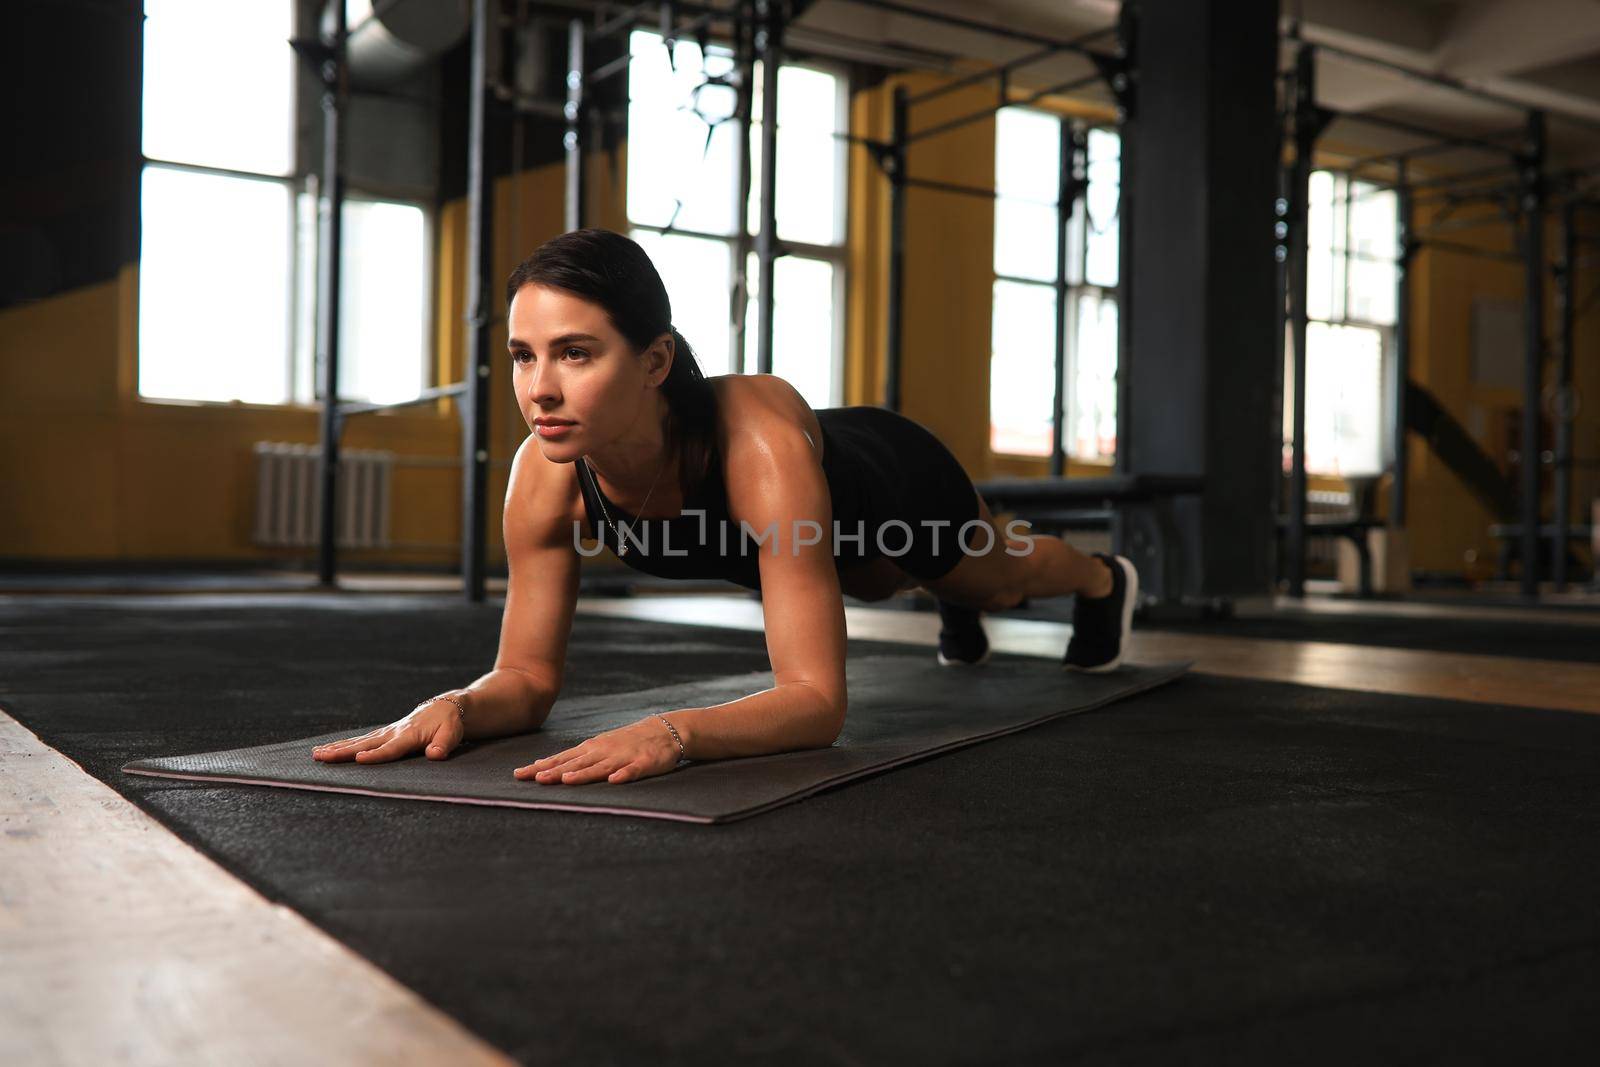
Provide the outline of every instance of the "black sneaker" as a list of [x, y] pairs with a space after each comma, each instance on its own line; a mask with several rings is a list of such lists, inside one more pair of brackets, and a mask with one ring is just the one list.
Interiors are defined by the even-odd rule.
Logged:
[[940, 600], [938, 606], [942, 624], [939, 636], [938, 661], [942, 667], [980, 666], [990, 658], [990, 647], [981, 622], [981, 610], [963, 607]]
[[1106, 563], [1111, 570], [1113, 582], [1111, 594], [1094, 599], [1077, 594], [1073, 617], [1073, 633], [1062, 660], [1064, 669], [1103, 674], [1116, 669], [1122, 661], [1138, 596], [1138, 574], [1131, 561], [1124, 557], [1096, 553], [1094, 557]]

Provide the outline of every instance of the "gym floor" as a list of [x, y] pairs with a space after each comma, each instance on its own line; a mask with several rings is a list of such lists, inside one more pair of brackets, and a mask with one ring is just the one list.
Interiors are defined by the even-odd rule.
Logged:
[[[615, 1062], [749, 1057], [804, 1061], [1138, 1062], [1571, 1057], [1600, 1037], [1600, 927], [1588, 890], [1600, 875], [1600, 616], [1586, 611], [1310, 601], [1254, 609], [1233, 623], [1135, 631], [1134, 661], [1194, 660], [1188, 679], [1104, 709], [926, 760], [724, 827], [128, 777], [118, 768], [139, 756], [265, 743], [377, 718], [403, 695], [477, 669], [498, 630], [501, 601], [476, 605], [389, 575], [350, 576], [335, 594], [294, 588], [295, 576], [150, 576], [118, 595], [80, 576], [60, 591], [0, 596], [0, 751], [7, 766], [0, 861], [4, 1062]], [[583, 598], [573, 637], [567, 692], [579, 695], [766, 668], [759, 604], [742, 594]], [[853, 655], [893, 642], [932, 649], [938, 617], [905, 603], [847, 608]], [[1012, 656], [1059, 656], [1069, 631], [1057, 604], [987, 621], [1000, 672]], [[1496, 655], [1470, 632], [1493, 626], [1518, 638]]]

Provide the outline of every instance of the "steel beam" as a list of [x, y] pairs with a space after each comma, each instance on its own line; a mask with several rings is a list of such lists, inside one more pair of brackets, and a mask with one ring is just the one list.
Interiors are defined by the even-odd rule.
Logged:
[[1545, 115], [1538, 110], [1528, 114], [1527, 142], [1519, 170], [1524, 233], [1523, 252], [1525, 259], [1525, 337], [1523, 415], [1521, 442], [1521, 591], [1525, 597], [1537, 598], [1540, 575], [1541, 457], [1540, 453], [1543, 350], [1545, 186], [1543, 172], [1546, 150]]
[[902, 402], [901, 379], [902, 366], [906, 189], [906, 150], [907, 95], [903, 85], [893, 89], [890, 148], [882, 158], [890, 183], [890, 220], [886, 322], [886, 358], [884, 407], [899, 412]]
[[461, 568], [464, 598], [473, 604], [485, 600], [486, 502], [487, 497], [490, 290], [488, 277], [493, 273], [492, 192], [486, 160], [486, 133], [489, 92], [488, 55], [491, 26], [489, 0], [474, 0], [471, 45], [467, 183], [466, 365], [463, 378], [466, 390], [463, 404], [459, 405], [462, 427]]
[[1577, 269], [1577, 207], [1569, 200], [1563, 207], [1561, 233], [1562, 249], [1557, 278], [1558, 284], [1556, 299], [1560, 339], [1552, 415], [1555, 420], [1554, 493], [1554, 534], [1552, 546], [1552, 579], [1556, 592], [1564, 591], [1568, 581], [1567, 556], [1571, 514], [1574, 415], [1573, 386], [1576, 314], [1574, 291]]
[[1303, 44], [1298, 52], [1291, 87], [1293, 103], [1295, 152], [1290, 172], [1288, 230], [1288, 318], [1293, 350], [1293, 374], [1291, 400], [1292, 452], [1287, 553], [1289, 596], [1304, 597], [1306, 564], [1307, 491], [1305, 410], [1307, 359], [1307, 312], [1309, 193], [1312, 154], [1323, 124], [1322, 115], [1315, 103], [1315, 54], [1312, 48]]
[[342, 212], [346, 188], [343, 167], [343, 114], [348, 97], [347, 64], [347, 17], [345, 3], [334, 2], [322, 36], [323, 53], [319, 71], [322, 83], [323, 141], [321, 215], [319, 258], [321, 266], [317, 311], [317, 348], [319, 353], [321, 401], [321, 502], [319, 540], [319, 583], [325, 587], [336, 587], [337, 557], [337, 489], [342, 419], [339, 412], [340, 310], [342, 283]]

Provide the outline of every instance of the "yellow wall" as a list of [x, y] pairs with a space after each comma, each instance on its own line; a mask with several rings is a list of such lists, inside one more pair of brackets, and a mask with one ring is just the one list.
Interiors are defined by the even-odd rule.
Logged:
[[[1522, 302], [1525, 290], [1525, 271], [1520, 263], [1500, 262], [1441, 249], [1425, 250], [1417, 260], [1418, 287], [1414, 293], [1413, 374], [1471, 432], [1486, 452], [1499, 461], [1520, 442], [1507, 439], [1505, 414], [1522, 408], [1521, 389], [1481, 385], [1472, 380], [1471, 316], [1475, 298]], [[1413, 448], [1409, 467], [1413, 488], [1410, 529], [1413, 566], [1423, 569], [1462, 572], [1477, 578], [1491, 575], [1497, 548], [1486, 529], [1493, 518], [1427, 448]], [[1583, 397], [1600, 397], [1600, 361], [1592, 357], [1600, 343], [1600, 323], [1590, 311], [1575, 328], [1575, 381]], [[1501, 250], [1513, 248], [1509, 225], [1501, 222], [1440, 235], [1450, 241]], [[1593, 458], [1600, 435], [1600, 412], [1592, 405], [1580, 412], [1574, 432], [1575, 453]], [[1588, 504], [1600, 489], [1594, 467], [1574, 471], [1574, 520], [1588, 522]], [[1552, 277], [1546, 276], [1547, 383], [1553, 381], [1559, 334]], [[1554, 515], [1553, 477], [1547, 467], [1542, 505], [1545, 522]], [[1594, 286], [1593, 274], [1579, 270], [1575, 298], [1580, 301]], [[1546, 253], [1559, 254], [1559, 228], [1553, 221], [1546, 227]], [[1486, 210], [1481, 206], [1463, 209], [1456, 217], [1472, 217]]]
[[[135, 397], [138, 270], [130, 265], [115, 280], [0, 312], [0, 510], [0, 559], [107, 560], [261, 560], [305, 558], [305, 550], [262, 549], [251, 543], [255, 483], [253, 445], [259, 441], [314, 443], [320, 438], [317, 407], [153, 401]], [[558, 164], [496, 182], [495, 270], [490, 281], [492, 309], [488, 542], [490, 561], [503, 559], [500, 518], [509, 459], [527, 432], [510, 392], [501, 284], [519, 259], [562, 228], [562, 170]], [[460, 538], [460, 476], [454, 467], [400, 468], [394, 474], [391, 538], [398, 543], [453, 544]], [[434, 405], [359, 416], [349, 421], [341, 442], [348, 449], [388, 449], [402, 456], [459, 458], [462, 432], [451, 400]], [[464, 369], [464, 203], [447, 204], [437, 218], [437, 382], [458, 382]], [[453, 551], [345, 550], [341, 558], [352, 566], [373, 558], [396, 564], [449, 564]], [[618, 224], [601, 174], [595, 192], [602, 224]]]

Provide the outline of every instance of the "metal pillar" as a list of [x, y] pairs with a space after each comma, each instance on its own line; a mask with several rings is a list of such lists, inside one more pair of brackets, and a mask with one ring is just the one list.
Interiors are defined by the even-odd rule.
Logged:
[[[1270, 390], [1276, 349], [1271, 332], [1275, 272], [1272, 235], [1275, 174], [1284, 149], [1277, 131], [1276, 60], [1279, 50], [1277, 0], [1185, 0], [1141, 5], [1138, 32], [1134, 179], [1124, 191], [1138, 212], [1127, 272], [1136, 296], [1128, 377], [1133, 416], [1125, 449], [1135, 480], [1189, 490], [1124, 506], [1122, 547], [1147, 578], [1140, 584], [1169, 609], [1187, 611], [1225, 610], [1230, 597], [1266, 595], [1272, 586], [1273, 481], [1277, 476]], [[1239, 306], [1255, 307], [1257, 315], [1240, 315]], [[1228, 196], [1205, 195], [1206, 190], [1229, 189]]]
[[[1116, 290], [1118, 325], [1116, 383], [1116, 446], [1114, 456], [1114, 470], [1120, 474], [1132, 474], [1131, 447], [1132, 406], [1130, 399], [1134, 290], [1131, 283], [1134, 252], [1134, 232], [1136, 207], [1132, 191], [1137, 172], [1136, 129], [1138, 118], [1137, 80], [1138, 76], [1137, 32], [1138, 24], [1137, 4], [1125, 1], [1121, 6], [1117, 25], [1116, 52], [1122, 63], [1121, 81], [1113, 80], [1113, 89], [1117, 96], [1119, 150], [1118, 249], [1119, 266]], [[1123, 551], [1125, 532], [1119, 515], [1113, 522], [1113, 539], [1117, 551]]]
[[1312, 47], [1303, 43], [1297, 54], [1291, 89], [1293, 102], [1295, 151], [1289, 182], [1288, 318], [1292, 335], [1293, 356], [1292, 407], [1292, 456], [1287, 553], [1289, 594], [1294, 597], [1304, 597], [1306, 548], [1307, 473], [1305, 463], [1305, 426], [1309, 188], [1312, 155], [1319, 130], [1315, 102], [1315, 55]]
[[[1278, 444], [1281, 471], [1282, 428], [1283, 422], [1284, 366], [1288, 351], [1287, 346], [1288, 313], [1290, 210], [1289, 190], [1292, 182], [1291, 167], [1279, 165], [1277, 179], [1277, 195], [1274, 206], [1274, 256], [1276, 267], [1274, 313], [1274, 333], [1275, 355], [1273, 386], [1275, 400], [1272, 431]], [[1274, 482], [1274, 515], [1282, 514], [1284, 501], [1281, 474]], [[1286, 140], [1288, 133], [1287, 115], [1282, 115], [1279, 136]]]
[[1392, 437], [1393, 467], [1389, 513], [1389, 528], [1398, 530], [1405, 527], [1407, 519], [1408, 493], [1408, 428], [1406, 398], [1409, 385], [1409, 368], [1411, 344], [1411, 263], [1415, 249], [1412, 234], [1414, 223], [1414, 205], [1405, 160], [1397, 163], [1397, 241], [1399, 252], [1397, 263], [1396, 286], [1395, 348], [1391, 362], [1390, 419]]
[[1545, 117], [1541, 111], [1529, 111], [1525, 151], [1519, 169], [1524, 226], [1526, 283], [1525, 298], [1525, 363], [1521, 452], [1521, 591], [1524, 596], [1537, 598], [1540, 573], [1541, 458], [1540, 453], [1544, 300], [1544, 235], [1545, 193], [1543, 173], [1545, 154]]
[[747, 0], [739, 6], [735, 30], [735, 63], [738, 75], [734, 149], [737, 162], [734, 257], [731, 267], [730, 336], [730, 371], [744, 371], [749, 297], [748, 261], [753, 242], [750, 233], [749, 202], [752, 180], [750, 131], [752, 123], [754, 76], [753, 3]]
[[778, 246], [776, 231], [777, 131], [777, 97], [783, 27], [781, 5], [775, 0], [756, 0], [757, 23], [754, 46], [762, 64], [763, 107], [761, 133], [760, 227], [756, 240], [758, 263], [758, 306], [757, 373], [770, 374], [773, 366], [774, 312], [775, 304], [774, 277]]
[[1571, 498], [1573, 431], [1572, 381], [1574, 369], [1575, 323], [1577, 310], [1574, 301], [1577, 264], [1577, 203], [1569, 198], [1563, 207], [1561, 236], [1562, 248], [1556, 297], [1559, 328], [1559, 353], [1552, 414], [1555, 421], [1554, 506], [1554, 533], [1552, 547], [1552, 578], [1556, 592], [1564, 591], [1568, 582], [1567, 563], [1568, 535], [1571, 522]]
[[890, 221], [886, 315], [887, 330], [884, 407], [898, 412], [902, 405], [901, 375], [902, 371], [904, 263], [907, 147], [907, 93], [902, 85], [893, 89], [890, 148], [883, 161], [890, 181]]
[[340, 330], [339, 310], [342, 281], [342, 211], [345, 189], [342, 161], [343, 143], [341, 125], [347, 93], [346, 41], [348, 33], [346, 6], [341, 0], [332, 3], [331, 20], [325, 21], [321, 41], [324, 50], [319, 66], [323, 89], [323, 162], [319, 257], [321, 270], [317, 309], [317, 344], [321, 374], [321, 501], [319, 543], [319, 581], [322, 586], [335, 587], [337, 564], [337, 482], [342, 421], [338, 405]]
[[471, 80], [469, 110], [467, 186], [468, 199], [466, 305], [467, 309], [465, 389], [461, 405], [462, 435], [462, 494], [461, 561], [464, 597], [471, 603], [483, 602], [485, 592], [485, 506], [487, 493], [490, 293], [488, 279], [493, 270], [490, 179], [485, 161], [488, 96], [488, 52], [490, 31], [490, 0], [474, 0], [471, 45]]
[[1053, 385], [1054, 406], [1051, 427], [1050, 475], [1061, 478], [1065, 473], [1064, 431], [1067, 418], [1065, 407], [1068, 393], [1066, 380], [1069, 297], [1066, 229], [1083, 186], [1085, 178], [1087, 134], [1073, 122], [1063, 119], [1060, 123], [1059, 149], [1057, 250], [1054, 289], [1056, 314], [1054, 344]]
[[[563, 110], [566, 127], [563, 140], [565, 159], [565, 183], [564, 224], [568, 232], [582, 228], [586, 213], [585, 208], [586, 170], [583, 152], [582, 125], [584, 114], [585, 68], [585, 30], [582, 18], [572, 18], [568, 24], [568, 69], [566, 77], [567, 97]], [[474, 36], [474, 64], [478, 60]]]

